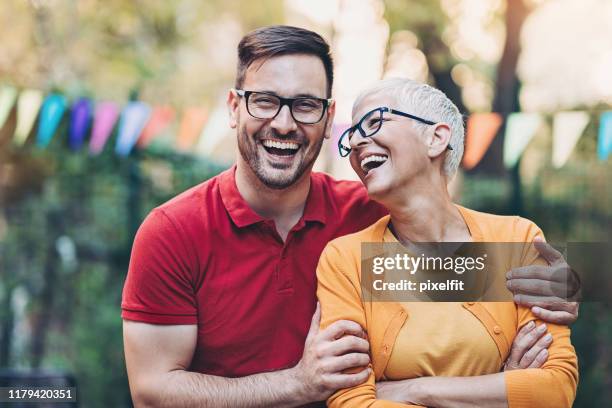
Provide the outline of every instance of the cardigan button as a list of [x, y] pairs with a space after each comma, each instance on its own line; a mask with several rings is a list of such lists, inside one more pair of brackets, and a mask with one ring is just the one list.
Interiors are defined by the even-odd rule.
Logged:
[[494, 333], [499, 335], [500, 333], [501, 335], [502, 330], [499, 326], [495, 325], [493, 329]]

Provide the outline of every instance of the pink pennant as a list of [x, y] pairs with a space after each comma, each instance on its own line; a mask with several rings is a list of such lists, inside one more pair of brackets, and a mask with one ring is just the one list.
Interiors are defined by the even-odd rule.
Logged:
[[89, 150], [91, 154], [96, 155], [101, 153], [108, 139], [111, 134], [119, 115], [119, 108], [117, 104], [113, 102], [107, 101], [106, 102], [102, 102], [96, 107], [91, 139], [89, 146]]

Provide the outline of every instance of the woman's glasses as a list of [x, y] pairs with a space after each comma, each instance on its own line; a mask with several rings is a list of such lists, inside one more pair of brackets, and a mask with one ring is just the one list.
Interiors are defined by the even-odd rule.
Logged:
[[[381, 129], [383, 121], [383, 116], [385, 112], [402, 116], [409, 118], [428, 125], [433, 125], [437, 122], [430, 121], [408, 113], [386, 107], [378, 107], [368, 112], [353, 126], [343, 132], [338, 142], [339, 153], [341, 157], [346, 157], [351, 153], [350, 141], [355, 132], [358, 131], [362, 137], [370, 137], [376, 134]], [[447, 145], [447, 150], [453, 150], [451, 146]]]

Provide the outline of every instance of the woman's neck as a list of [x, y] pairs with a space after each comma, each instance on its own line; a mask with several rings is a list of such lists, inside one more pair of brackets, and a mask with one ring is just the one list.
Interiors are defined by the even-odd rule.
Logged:
[[470, 232], [461, 214], [452, 201], [448, 192], [445, 180], [421, 180], [417, 179], [395, 193], [392, 201], [386, 205], [390, 213], [392, 230], [399, 241], [404, 243], [415, 242], [465, 242], [471, 240]]

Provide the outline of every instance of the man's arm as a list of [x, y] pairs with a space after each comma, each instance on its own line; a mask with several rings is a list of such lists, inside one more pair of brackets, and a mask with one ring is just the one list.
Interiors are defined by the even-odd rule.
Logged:
[[548, 244], [540, 237], [535, 237], [534, 242], [535, 247], [543, 258], [548, 262], [549, 266], [537, 265], [529, 265], [514, 269], [508, 272], [506, 276], [508, 289], [513, 293], [515, 302], [523, 306], [530, 307], [533, 314], [537, 317], [550, 323], [565, 325], [570, 325], [578, 318], [579, 306], [578, 302], [567, 300], [571, 298], [576, 298], [580, 290], [580, 280], [564, 259], [563, 255]]
[[197, 407], [204, 406], [227, 407], [291, 407], [325, 399], [338, 388], [350, 387], [360, 384], [368, 378], [368, 368], [355, 374], [342, 374], [346, 368], [368, 366], [369, 360], [367, 353], [369, 346], [360, 325], [343, 320], [323, 331], [319, 331], [320, 311], [317, 307], [306, 342], [304, 356], [294, 368], [237, 378], [227, 378], [188, 371], [197, 342], [197, 325], [156, 325], [124, 320], [124, 348], [131, 393], [136, 407]]

